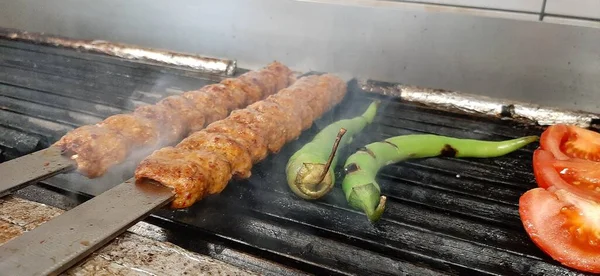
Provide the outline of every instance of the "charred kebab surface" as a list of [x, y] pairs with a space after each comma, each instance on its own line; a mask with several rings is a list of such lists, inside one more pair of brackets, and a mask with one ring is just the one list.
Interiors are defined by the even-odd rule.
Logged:
[[134, 151], [142, 149], [147, 151], [164, 146], [173, 145], [191, 133], [202, 129], [211, 123], [225, 118], [234, 110], [247, 106], [269, 96], [293, 83], [295, 79], [291, 70], [281, 63], [273, 62], [261, 70], [248, 72], [236, 78], [228, 78], [216, 84], [207, 85], [198, 90], [186, 92], [180, 95], [167, 97], [154, 105], [141, 106], [131, 113], [114, 115], [97, 124], [82, 126], [66, 134], [54, 144], [67, 154], [71, 154], [73, 159], [77, 162], [78, 171], [89, 178], [95, 178], [101, 176], [110, 168], [125, 161]]
[[244, 109], [234, 111], [228, 118], [210, 124], [204, 129], [194, 133], [174, 147], [166, 147], [156, 151], [140, 163], [135, 173], [136, 181], [152, 180], [174, 189], [176, 196], [170, 207], [177, 208], [186, 208], [205, 197], [212, 194], [220, 193], [231, 179], [241, 179], [250, 177], [252, 165], [261, 161], [270, 153], [277, 153], [284, 144], [298, 138], [301, 131], [309, 128], [313, 122], [343, 99], [347, 90], [346, 84], [342, 79], [330, 74], [318, 76], [309, 76], [301, 78], [292, 85], [269, 97], [253, 104]]

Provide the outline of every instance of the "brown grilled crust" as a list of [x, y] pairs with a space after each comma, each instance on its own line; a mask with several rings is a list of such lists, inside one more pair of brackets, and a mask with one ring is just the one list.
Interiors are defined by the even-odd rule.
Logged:
[[233, 177], [237, 179], [241, 179], [250, 177], [250, 172], [252, 165], [252, 160], [250, 155], [246, 148], [234, 140], [225, 135], [217, 133], [213, 133], [202, 131], [198, 131], [185, 139], [175, 147], [187, 150], [199, 150], [204, 149], [212, 151], [221, 155], [230, 163], [232, 169]]
[[[227, 89], [233, 92], [232, 95], [233, 99], [237, 106], [245, 106], [249, 104], [250, 94], [256, 94], [258, 93], [252, 91], [244, 82], [238, 79], [233, 78], [229, 78], [222, 81], [221, 82]], [[258, 94], [260, 94], [260, 90]]]
[[269, 149], [271, 153], [278, 153], [279, 151], [288, 140], [292, 138], [289, 133], [290, 132], [296, 130], [300, 125], [298, 120], [294, 120], [290, 117], [294, 114], [290, 113], [286, 113], [284, 108], [275, 103], [267, 101], [261, 101], [247, 107], [247, 109], [253, 110], [260, 114], [257, 117], [271, 123], [269, 136]]
[[[298, 104], [298, 108], [302, 109], [302, 110], [307, 117], [305, 122], [303, 119], [303, 125], [302, 127], [304, 130], [310, 128], [314, 120], [319, 117], [322, 112], [321, 104], [317, 102], [318, 96], [313, 93], [303, 93], [301, 92], [309, 88], [312, 89], [317, 89], [318, 76], [310, 76], [303, 78], [302, 82], [287, 89], [282, 90], [279, 94], [283, 97], [288, 97], [296, 100]], [[322, 91], [322, 90], [316, 90], [313, 92]]]
[[[176, 154], [167, 154], [172, 149], [158, 151], [145, 159], [136, 170], [135, 176], [137, 180], [151, 179], [175, 189], [175, 202], [171, 206], [175, 208], [186, 208], [209, 194], [221, 192], [233, 177], [240, 178], [250, 177], [250, 166], [266, 158], [267, 152], [276, 153], [284, 146], [285, 142], [297, 138], [307, 123], [297, 116], [302, 113], [307, 121], [310, 116], [310, 124], [333, 106], [339, 103], [346, 93], [346, 85], [342, 80], [332, 75], [302, 77], [292, 85], [267, 99], [253, 104], [244, 109], [234, 111], [225, 119], [210, 124], [206, 129], [196, 132], [177, 145]], [[210, 152], [228, 162], [229, 166], [213, 161], [211, 166], [205, 165], [205, 171], [197, 172], [201, 177], [190, 176], [189, 168], [198, 168], [198, 152]], [[294, 104], [289, 100], [291, 96], [309, 101], [313, 106], [310, 110], [305, 108], [303, 104]], [[242, 162], [237, 159], [242, 156], [251, 157], [251, 162], [246, 159]], [[207, 176], [215, 173], [214, 177]], [[240, 152], [245, 151], [247, 156]]]
[[332, 96], [331, 103], [338, 103], [342, 101], [345, 95], [345, 93], [339, 93], [339, 91], [346, 91], [347, 89], [347, 85], [345, 81], [340, 78], [327, 74], [328, 75], [324, 75], [321, 81], [324, 82], [329, 85], [329, 89], [333, 90], [334, 91], [338, 91], [338, 93], [332, 93], [331, 96]]
[[177, 197], [170, 205], [174, 208], [181, 208], [189, 206], [198, 200], [208, 195], [220, 192], [225, 186], [214, 185], [210, 186], [204, 185], [204, 183], [227, 183], [231, 176], [231, 172], [229, 163], [216, 153], [204, 150], [197, 150], [191, 151], [183, 149], [170, 147], [166, 147], [154, 152], [151, 159], [145, 159], [139, 165], [137, 174], [145, 176], [137, 179], [143, 181], [143, 177], [155, 180], [162, 183], [167, 181], [173, 187]]
[[[276, 85], [270, 80], [263, 80], [261, 79], [261, 75], [256, 72], [251, 71], [253, 72], [248, 72], [242, 76], [238, 78], [243, 81], [247, 84], [250, 85], [252, 84], [257, 86], [261, 92], [260, 96], [260, 100], [261, 99], [270, 94], [272, 94], [270, 92], [269, 85]], [[270, 76], [265, 76], [268, 77]]]
[[262, 72], [257, 72], [255, 73], [261, 81], [267, 88], [266, 90], [266, 94], [263, 95], [263, 98], [269, 95], [275, 94], [275, 93], [280, 90], [278, 88], [282, 85], [279, 85], [279, 80], [276, 75], [275, 72], [269, 71], [260, 71]]
[[135, 114], [118, 114], [109, 117], [99, 124], [98, 125], [119, 134], [124, 138], [128, 140], [130, 144], [138, 145], [142, 147], [147, 146], [154, 146], [159, 142], [160, 136], [160, 126], [153, 121], [144, 117], [138, 116]]
[[297, 80], [294, 74], [291, 74], [291, 72], [287, 67], [280, 63], [273, 63], [271, 67], [271, 72], [276, 72], [277, 80], [278, 85], [276, 91], [275, 89], [275, 93], [284, 88], [288, 87], [290, 85], [289, 84], [293, 83]]
[[308, 129], [313, 124], [312, 117], [312, 109], [304, 102], [300, 100], [294, 99], [293, 95], [287, 94], [278, 94], [277, 97], [270, 97], [265, 100], [271, 102], [273, 102], [288, 110], [285, 112], [292, 112], [297, 119], [300, 123], [300, 131]]
[[[250, 71], [237, 78], [224, 79], [221, 83], [209, 85], [197, 90], [166, 98], [155, 105], [149, 105], [140, 107], [130, 114], [115, 115], [108, 118], [93, 128], [85, 126], [68, 133], [54, 145], [64, 149], [68, 148], [70, 153], [78, 155], [77, 161], [79, 172], [89, 177], [99, 177], [112, 166], [124, 162], [135, 149], [151, 150], [160, 146], [171, 145], [179, 141], [184, 137], [205, 127], [211, 123], [225, 118], [232, 110], [241, 108], [264, 98], [278, 90], [291, 84], [295, 79], [291, 70], [281, 63], [274, 62], [259, 71]], [[112, 134], [112, 139], [107, 138], [97, 139], [100, 132], [102, 137]], [[119, 154], [105, 152], [109, 148], [117, 150]], [[118, 143], [118, 145], [105, 145], [101, 143]]]
[[119, 134], [106, 128], [95, 125], [86, 125], [72, 131], [70, 135], [62, 137], [55, 145], [65, 152], [72, 154], [78, 165], [78, 169], [80, 169], [84, 175], [91, 178], [100, 176], [106, 172], [106, 168], [117, 163], [113, 160], [123, 160], [127, 155], [128, 151], [129, 141]]
[[220, 101], [213, 103], [217, 105], [221, 105], [227, 110], [227, 114], [239, 106], [236, 101], [234, 94], [238, 91], [234, 90], [231, 90], [225, 85], [219, 83], [219, 84], [208, 85], [204, 91], [209, 97], [216, 99], [220, 99]]
[[205, 94], [206, 90], [201, 89], [199, 90], [186, 92], [182, 94], [182, 96], [192, 102], [197, 110], [202, 110], [205, 112], [206, 120], [210, 122], [217, 121], [222, 119], [226, 117], [228, 113], [227, 107], [223, 106], [225, 102], [223, 99], [215, 99], [211, 96], [206, 93]]
[[243, 79], [244, 75], [243, 75], [238, 78], [231, 78], [223, 80], [224, 81], [220, 82], [229, 87], [234, 87], [237, 89], [238, 87], [243, 90], [246, 96], [246, 100], [244, 104], [247, 105], [254, 102], [259, 101], [263, 96], [263, 92], [261, 87], [253, 81], [247, 79]]
[[[233, 111], [227, 120], [234, 121], [239, 123], [250, 129], [262, 137], [263, 137], [269, 151], [272, 152], [282, 146], [285, 142], [285, 136], [283, 136], [278, 131], [278, 127], [275, 121], [269, 118], [262, 113], [259, 112], [250, 108]], [[261, 157], [256, 159], [262, 159]]]
[[203, 129], [206, 121], [205, 117], [204, 112], [196, 109], [194, 105], [185, 98], [179, 95], [173, 95], [175, 96], [170, 96], [158, 102], [157, 105], [163, 106], [167, 108], [171, 112], [176, 113], [184, 120], [184, 124], [187, 128], [186, 132], [194, 132]]
[[162, 145], [167, 145], [178, 142], [186, 132], [185, 120], [177, 115], [179, 113], [169, 112], [169, 109], [161, 105], [148, 105], [137, 108], [134, 112], [135, 115], [148, 119], [158, 126], [160, 133], [159, 143]]
[[248, 151], [253, 163], [255, 163], [265, 158], [268, 154], [267, 143], [264, 138], [258, 133], [244, 124], [239, 122], [226, 120], [218, 121], [208, 126], [204, 131], [211, 133], [218, 133], [226, 136], [232, 139], [244, 147]]

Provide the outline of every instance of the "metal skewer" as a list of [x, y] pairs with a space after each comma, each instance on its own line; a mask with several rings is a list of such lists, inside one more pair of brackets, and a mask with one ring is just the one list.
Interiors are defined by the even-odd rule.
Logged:
[[161, 208], [174, 198], [174, 194], [171, 188], [152, 182], [142, 182], [134, 183], [136, 179], [132, 178], [47, 222], [0, 247], [0, 275], [57, 275], [64, 271], [104, 245], [155, 210]]
[[76, 162], [70, 158], [61, 154], [61, 150], [55, 147], [51, 147], [0, 164], [0, 197], [4, 196], [12, 192], [28, 185], [33, 184], [61, 173], [71, 171], [76, 169]]

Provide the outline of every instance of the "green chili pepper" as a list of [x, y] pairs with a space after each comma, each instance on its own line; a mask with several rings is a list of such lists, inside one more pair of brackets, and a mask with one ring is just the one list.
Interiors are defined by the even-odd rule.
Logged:
[[354, 136], [361, 131], [374, 120], [380, 100], [371, 103], [365, 112], [360, 116], [350, 119], [346, 119], [338, 121], [327, 126], [316, 135], [312, 141], [306, 144], [289, 158], [286, 168], [287, 182], [292, 191], [297, 195], [305, 199], [317, 199], [328, 193], [334, 185], [335, 181], [335, 176], [333, 170], [337, 161], [337, 153], [338, 149], [346, 145], [350, 144]]
[[487, 158], [505, 155], [539, 139], [539, 136], [530, 136], [504, 141], [484, 141], [468, 139], [461, 139], [443, 136], [424, 134], [426, 135], [407, 135], [393, 137], [382, 141], [369, 144], [348, 157], [344, 166], [345, 176], [342, 185], [343, 191], [350, 206], [358, 210], [364, 211], [371, 222], [377, 221], [381, 216], [385, 208], [386, 196], [380, 196], [380, 188], [375, 179], [378, 172], [384, 166], [408, 159], [440, 156], [453, 157], [464, 157]]

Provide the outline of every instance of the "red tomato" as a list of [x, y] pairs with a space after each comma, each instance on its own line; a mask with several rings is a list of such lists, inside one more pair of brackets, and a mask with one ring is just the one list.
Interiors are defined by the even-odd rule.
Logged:
[[559, 189], [563, 189], [582, 197], [589, 199], [600, 200], [600, 162], [596, 162], [579, 159], [556, 160], [550, 152], [538, 148], [534, 153], [533, 158], [533, 165], [534, 175], [539, 187], [544, 188], [548, 188], [553, 186]]
[[566, 160], [572, 158], [577, 158], [595, 161], [600, 161], [600, 133], [595, 132], [590, 130], [575, 126], [558, 124], [548, 127], [541, 136], [540, 141], [541, 148], [552, 153], [557, 160]]
[[519, 200], [519, 211], [522, 222], [529, 236], [538, 247], [554, 259], [566, 266], [586, 272], [600, 273], [600, 205], [596, 202], [583, 199], [572, 194], [565, 190], [557, 190], [553, 192], [540, 188], [536, 188], [526, 192]]
[[534, 174], [539, 187], [527, 192], [520, 198], [519, 211], [524, 226], [529, 236], [537, 246], [553, 258], [565, 265], [576, 269], [589, 272], [600, 273], [600, 161], [600, 134], [593, 131], [574, 126], [562, 125], [550, 126], [542, 135], [540, 141], [540, 148], [535, 151], [533, 157]]
[[551, 126], [541, 135], [540, 144], [541, 149], [535, 150], [533, 159], [534, 167], [534, 173], [539, 187], [546, 188], [551, 186], [555, 186], [559, 189], [564, 189], [576, 194], [585, 198], [600, 200], [600, 162], [595, 162], [600, 160], [600, 134], [593, 131], [574, 126], [564, 125], [560, 124]]

